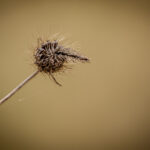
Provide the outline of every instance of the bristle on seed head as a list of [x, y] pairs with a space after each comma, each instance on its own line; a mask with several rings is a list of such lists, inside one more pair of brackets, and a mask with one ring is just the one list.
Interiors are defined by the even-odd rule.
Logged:
[[[36, 50], [34, 55], [35, 59], [35, 63], [37, 66], [39, 71], [42, 72], [49, 73], [51, 76], [52, 74], [53, 73], [57, 72], [63, 69], [61, 68], [64, 68], [64, 65], [70, 61], [77, 62], [75, 61], [85, 62], [89, 62], [89, 59], [86, 57], [82, 56], [78, 54], [70, 48], [65, 48], [64, 46], [60, 45], [58, 41], [54, 40], [52, 41], [46, 41], [46, 42], [41, 44]], [[56, 80], [57, 84], [59, 83]], [[53, 76], [51, 77], [55, 78]]]

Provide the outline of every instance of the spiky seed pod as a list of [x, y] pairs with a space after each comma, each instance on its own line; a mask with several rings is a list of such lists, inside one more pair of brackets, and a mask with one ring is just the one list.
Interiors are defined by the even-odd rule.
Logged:
[[75, 62], [73, 61], [89, 62], [89, 59], [76, 53], [75, 51], [71, 50], [71, 48], [65, 48], [64, 46], [60, 45], [59, 45], [58, 41], [54, 40], [55, 41], [48, 41], [43, 44], [41, 44], [41, 46], [37, 48], [35, 53], [34, 55], [35, 59], [35, 63], [37, 66], [39, 71], [42, 72], [49, 73], [57, 84], [60, 85], [56, 80], [53, 75], [53, 73], [60, 71], [64, 66], [64, 65], [70, 61], [71, 61]]

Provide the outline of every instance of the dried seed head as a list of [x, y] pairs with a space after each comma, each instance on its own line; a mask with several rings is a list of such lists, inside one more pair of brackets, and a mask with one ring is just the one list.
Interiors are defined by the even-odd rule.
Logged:
[[64, 68], [65, 64], [71, 61], [76, 62], [74, 61], [88, 62], [89, 60], [89, 59], [78, 54], [70, 48], [65, 48], [64, 46], [60, 45], [59, 45], [58, 41], [54, 40], [55, 41], [48, 41], [40, 45], [41, 46], [37, 48], [35, 53], [34, 55], [35, 59], [35, 63], [38, 67], [38, 70], [41, 72], [49, 73], [52, 77], [56, 83], [60, 85], [56, 80], [52, 74], [61, 70]]

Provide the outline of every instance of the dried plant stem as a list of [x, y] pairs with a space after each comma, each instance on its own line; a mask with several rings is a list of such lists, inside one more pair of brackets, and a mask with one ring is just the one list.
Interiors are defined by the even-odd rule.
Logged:
[[28, 77], [15, 88], [3, 98], [0, 100], [0, 104], [2, 104], [4, 102], [12, 96], [21, 88], [29, 81], [39, 73], [38, 69], [37, 71], [36, 71]]

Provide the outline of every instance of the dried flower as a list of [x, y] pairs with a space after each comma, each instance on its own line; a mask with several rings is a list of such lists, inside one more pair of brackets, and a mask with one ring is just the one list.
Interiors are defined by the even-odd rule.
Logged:
[[64, 46], [60, 45], [59, 45], [58, 41], [54, 40], [55, 41], [46, 41], [45, 43], [41, 44], [41, 46], [37, 48], [34, 55], [35, 59], [35, 63], [38, 67], [38, 70], [41, 72], [49, 73], [57, 84], [60, 85], [56, 80], [53, 75], [53, 73], [58, 72], [64, 69], [64, 67], [67, 63], [71, 61], [75, 62], [76, 61], [85, 62], [89, 62], [89, 59], [78, 54], [70, 48], [65, 48]]
[[89, 62], [89, 59], [86, 57], [82, 56], [75, 51], [70, 48], [67, 48], [63, 46], [56, 40], [43, 42], [40, 44], [38, 39], [38, 47], [35, 51], [34, 55], [35, 61], [36, 66], [37, 64], [38, 69], [23, 81], [15, 88], [3, 98], [0, 100], [0, 104], [1, 104], [11, 97], [13, 95], [22, 87], [29, 81], [34, 77], [40, 72], [44, 72], [49, 74], [55, 82], [57, 84], [61, 86], [61, 84], [57, 82], [57, 81], [54, 76], [53, 73], [59, 72], [65, 69], [66, 68], [66, 64], [70, 62], [70, 61], [74, 62], [78, 61], [83, 62]]

